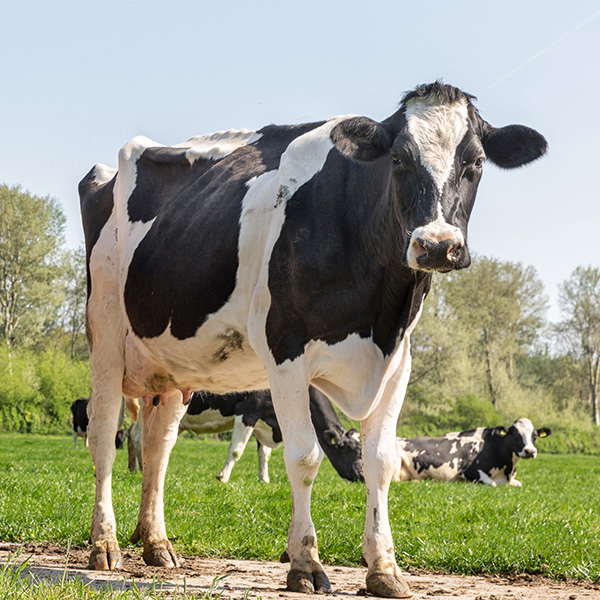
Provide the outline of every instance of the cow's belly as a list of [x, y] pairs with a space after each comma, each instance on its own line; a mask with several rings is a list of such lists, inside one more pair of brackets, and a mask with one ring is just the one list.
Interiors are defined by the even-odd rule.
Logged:
[[195, 337], [182, 340], [175, 339], [168, 330], [156, 338], [142, 339], [129, 332], [126, 338], [125, 351], [126, 365], [122, 391], [126, 396], [135, 397], [150, 394], [167, 393], [175, 389], [186, 390], [204, 390], [220, 394], [235, 391], [262, 389], [268, 388], [268, 380], [263, 366], [250, 345], [242, 328], [208, 320], [200, 329]]
[[210, 433], [219, 433], [232, 430], [234, 425], [234, 416], [223, 416], [217, 409], [207, 409], [196, 415], [185, 414], [182, 419], [179, 427], [180, 431], [191, 431], [197, 434]]
[[270, 448], [275, 448], [279, 446], [279, 443], [274, 441], [273, 434], [273, 429], [266, 423], [261, 419], [259, 419], [256, 424], [254, 429], [254, 433], [260, 442], [262, 444]]
[[455, 481], [461, 478], [459, 469], [458, 460], [454, 459], [438, 465], [437, 466], [431, 465], [424, 469], [421, 473], [421, 477], [424, 479], [430, 479], [440, 481]]

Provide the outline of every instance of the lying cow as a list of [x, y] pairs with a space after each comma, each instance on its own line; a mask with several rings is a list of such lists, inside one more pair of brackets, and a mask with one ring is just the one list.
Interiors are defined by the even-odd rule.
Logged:
[[90, 566], [103, 571], [119, 567], [121, 560], [111, 489], [114, 433], [121, 395], [143, 398], [144, 471], [139, 517], [135, 535], [143, 540], [143, 558], [149, 566], [176, 567], [180, 562], [169, 540], [164, 519], [164, 479], [170, 453], [192, 391], [204, 389], [217, 394], [270, 388], [284, 439], [284, 457], [292, 494], [292, 508], [287, 547], [290, 564], [286, 588], [301, 593], [332, 591], [319, 558], [317, 536], [310, 510], [312, 486], [323, 457], [309, 412], [309, 384], [323, 391], [346, 415], [361, 422], [362, 456], [367, 490], [363, 547], [367, 591], [374, 596], [405, 597], [411, 594], [396, 562], [386, 498], [394, 468], [395, 430], [410, 374], [410, 336], [417, 322], [434, 273], [467, 268], [470, 263], [467, 226], [486, 160], [506, 169], [521, 167], [545, 154], [547, 142], [537, 131], [518, 125], [495, 128], [481, 118], [470, 95], [438, 81], [406, 93], [396, 111], [381, 122], [351, 114], [319, 122], [201, 135], [175, 146], [165, 146], [140, 136], [127, 143], [119, 153], [118, 171], [98, 164], [79, 185], [88, 272], [87, 330], [90, 346], [93, 396], [90, 405], [90, 448], [95, 465], [96, 495], [92, 520]]
[[393, 478], [395, 481], [422, 480], [430, 479], [444, 481], [472, 481], [494, 486], [507, 484], [514, 486], [522, 486], [516, 478], [516, 465], [521, 458], [535, 458], [537, 454], [535, 444], [536, 438], [550, 436], [551, 430], [545, 427], [536, 429], [528, 418], [520, 418], [508, 430], [504, 427], [480, 428], [471, 431], [450, 433], [442, 437], [397, 438], [398, 459], [396, 472]]
[[[180, 423], [179, 431], [191, 431], [197, 434], [222, 432], [232, 430], [232, 437], [226, 461], [217, 478], [224, 482], [229, 480], [233, 466], [241, 457], [252, 433], [258, 438], [259, 480], [269, 483], [268, 464], [272, 448], [278, 447], [282, 440], [281, 430], [274, 411], [270, 391], [265, 391], [234, 393], [223, 396], [202, 392], [194, 392], [187, 410]], [[320, 445], [336, 470], [342, 478], [352, 481], [364, 481], [359, 433], [354, 429], [346, 431], [327, 397], [312, 386], [309, 391], [311, 416]], [[141, 465], [141, 419], [130, 428], [128, 447], [130, 455], [130, 470], [137, 470], [137, 465]]]
[[[88, 439], [87, 435], [88, 421], [87, 407], [89, 402], [89, 398], [79, 398], [72, 403], [71, 408], [73, 419], [73, 430], [74, 444], [77, 449], [78, 443], [78, 438], [81, 437], [84, 439], [84, 445], [88, 448]], [[118, 429], [115, 436], [115, 445], [116, 449], [123, 449], [126, 435], [124, 430]], [[118, 427], [121, 427], [123, 420], [123, 405], [119, 416]]]

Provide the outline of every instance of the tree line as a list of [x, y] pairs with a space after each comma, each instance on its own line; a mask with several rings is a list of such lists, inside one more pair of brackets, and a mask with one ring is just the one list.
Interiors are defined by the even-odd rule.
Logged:
[[[555, 451], [580, 451], [600, 453], [600, 267], [579, 266], [559, 288], [560, 322], [549, 323], [546, 316], [548, 303], [542, 283], [533, 267], [478, 255], [469, 270], [435, 276], [419, 325], [413, 334], [413, 371], [399, 425], [399, 433], [409, 435], [440, 434], [453, 430], [510, 423], [515, 419], [526, 415], [538, 425], [554, 427], [553, 435], [544, 444]], [[65, 216], [56, 198], [35, 196], [18, 186], [0, 184], [0, 431], [65, 432], [68, 426], [71, 401], [91, 392], [89, 353], [85, 336], [86, 272], [84, 249], [66, 250], [64, 236]]]

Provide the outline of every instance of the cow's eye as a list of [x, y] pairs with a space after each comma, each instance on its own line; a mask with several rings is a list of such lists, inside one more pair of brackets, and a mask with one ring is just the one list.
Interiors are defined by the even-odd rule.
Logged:
[[483, 163], [484, 163], [485, 159], [484, 157], [479, 157], [475, 160], [474, 165], [474, 166], [478, 168], [482, 167]]

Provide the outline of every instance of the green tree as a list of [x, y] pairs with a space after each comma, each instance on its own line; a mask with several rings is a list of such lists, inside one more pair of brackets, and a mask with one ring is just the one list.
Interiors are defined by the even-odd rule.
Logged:
[[67, 338], [67, 351], [71, 358], [86, 358], [90, 355], [85, 337], [87, 291], [86, 282], [86, 263], [85, 248], [81, 245], [78, 249], [65, 252], [63, 263], [63, 279], [64, 301], [60, 311], [59, 324]]
[[592, 411], [592, 417], [595, 425], [600, 426], [599, 390], [600, 384], [600, 267], [577, 267], [568, 280], [562, 283], [559, 289], [559, 306], [564, 319], [557, 325], [556, 330], [562, 343], [570, 353], [585, 365], [587, 391]]
[[543, 291], [543, 285], [533, 267], [525, 267], [520, 264], [487, 257], [481, 257], [474, 260], [471, 268], [462, 273], [453, 273], [442, 282], [444, 296], [456, 319], [469, 335], [469, 354], [482, 368], [483, 379], [492, 404], [497, 407], [501, 395], [503, 380], [516, 378], [515, 359], [520, 353], [527, 352], [535, 343], [544, 322], [547, 301]]
[[15, 345], [31, 343], [40, 337], [60, 302], [61, 294], [55, 283], [60, 274], [60, 263], [65, 217], [57, 200], [49, 196], [41, 197], [33, 195], [17, 186], [2, 184], [0, 190], [0, 317], [1, 335], [9, 352]]

